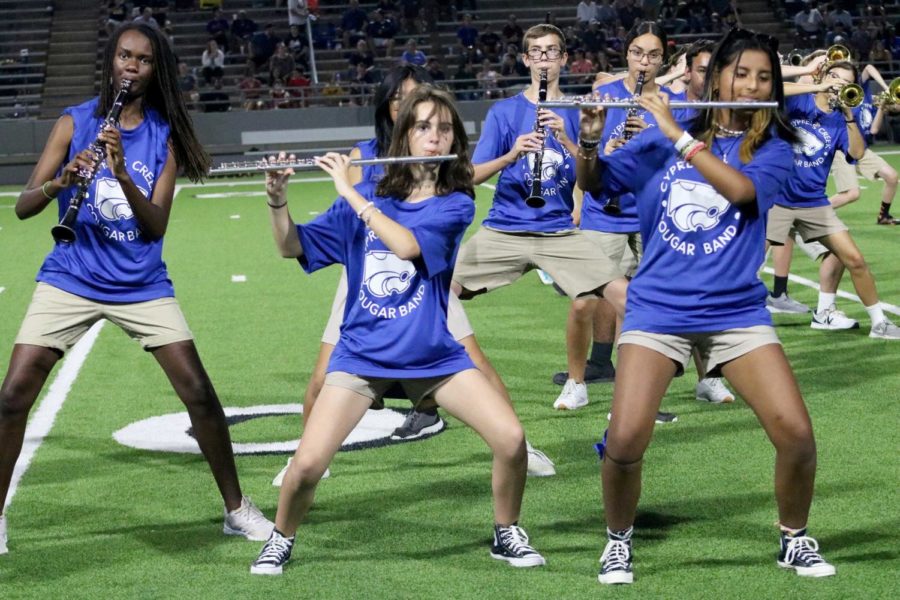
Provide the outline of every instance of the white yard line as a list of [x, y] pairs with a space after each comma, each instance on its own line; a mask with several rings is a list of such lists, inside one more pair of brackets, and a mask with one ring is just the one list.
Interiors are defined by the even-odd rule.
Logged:
[[14, 469], [4, 508], [10, 504], [16, 492], [19, 483], [27, 470], [37, 451], [49, 433], [58, 414], [77, 376], [96, 340], [106, 320], [101, 320], [91, 327], [78, 343], [68, 352], [59, 369], [55, 379], [40, 404], [34, 412], [27, 426], [22, 451]]

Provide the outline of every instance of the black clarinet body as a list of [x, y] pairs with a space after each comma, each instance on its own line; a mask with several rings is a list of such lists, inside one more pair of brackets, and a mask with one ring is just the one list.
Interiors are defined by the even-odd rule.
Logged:
[[[621, 213], [621, 209], [619, 197], [615, 196], [610, 198], [603, 209], [607, 214], [617, 215]], [[634, 97], [637, 98], [641, 96], [645, 78], [645, 73], [640, 71], [636, 80], [634, 93]], [[633, 138], [633, 132], [626, 127], [623, 132], [622, 138], [627, 142]], [[636, 117], [639, 109], [636, 107], [628, 108], [626, 119]]]
[[[539, 151], [535, 153], [532, 176], [533, 177], [531, 195], [526, 199], [526, 203], [529, 207], [536, 208], [542, 208], [546, 203], [542, 195], [542, 169], [544, 144], [543, 140]], [[540, 123], [539, 112], [540, 103], [545, 102], [547, 98], [547, 89], [548, 85], [547, 76], [547, 69], [542, 69], [540, 75], [538, 97], [538, 107], [536, 110], [536, 117], [534, 130], [540, 133], [545, 133], [543, 128]]]
[[[70, 201], [65, 213], [59, 223], [50, 230], [55, 241], [59, 243], [73, 243], [77, 238], [74, 227], [79, 210], [96, 175], [96, 168], [92, 170], [80, 169], [78, 175], [77, 191]], [[132, 82], [128, 80], [123, 80], [109, 112], [101, 125], [99, 133], [109, 126], [118, 127], [118, 122]], [[96, 138], [87, 148], [95, 155], [97, 168], [105, 160], [107, 153], [106, 144]]]

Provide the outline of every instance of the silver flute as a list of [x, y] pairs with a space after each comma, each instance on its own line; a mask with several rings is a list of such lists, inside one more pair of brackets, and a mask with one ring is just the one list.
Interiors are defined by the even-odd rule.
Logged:
[[[598, 100], [576, 97], [574, 98], [563, 98], [539, 103], [539, 107], [546, 108], [578, 109], [583, 108], [620, 108], [627, 109], [640, 108], [639, 104], [633, 100], [614, 99], [610, 100]], [[670, 101], [668, 107], [674, 109], [695, 109], [718, 108], [729, 109], [736, 108], [740, 109], [777, 108], [779, 104], [775, 101]]]
[[[224, 162], [210, 169], [209, 176], [222, 176], [263, 172], [287, 169], [301, 170], [316, 169], [320, 168], [313, 158], [294, 159], [286, 158], [271, 160], [264, 159], [253, 161]], [[419, 164], [440, 163], [459, 159], [459, 154], [450, 154], [448, 155], [392, 157], [365, 159], [354, 159], [349, 162], [354, 166], [361, 166], [395, 164]]]

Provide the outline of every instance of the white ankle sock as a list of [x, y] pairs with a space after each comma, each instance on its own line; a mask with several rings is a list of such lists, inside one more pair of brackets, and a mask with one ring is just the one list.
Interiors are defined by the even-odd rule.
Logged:
[[877, 325], [886, 320], [883, 310], [879, 302], [873, 305], [865, 307], [867, 312], [869, 316], [873, 327]]
[[817, 312], [821, 313], [822, 312], [830, 307], [835, 304], [836, 294], [834, 293], [826, 293], [820, 291], [818, 295], [818, 299]]

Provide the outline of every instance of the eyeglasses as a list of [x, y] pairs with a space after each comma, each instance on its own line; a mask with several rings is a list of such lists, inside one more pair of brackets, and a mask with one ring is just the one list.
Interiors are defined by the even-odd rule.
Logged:
[[534, 47], [536, 48], [531, 48], [525, 53], [531, 60], [540, 60], [545, 55], [548, 60], [557, 60], [561, 58], [562, 52], [561, 48], [553, 47], [544, 50]]
[[660, 51], [655, 51], [645, 52], [640, 49], [633, 47], [628, 50], [629, 57], [639, 62], [643, 60], [646, 57], [649, 63], [654, 64], [660, 63], [663, 58], [663, 53]]

